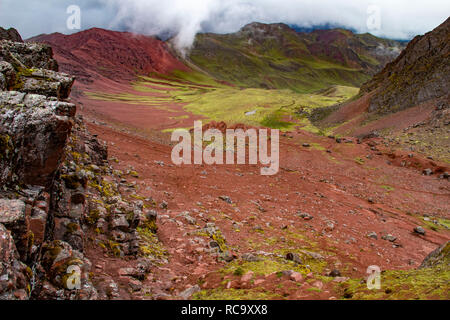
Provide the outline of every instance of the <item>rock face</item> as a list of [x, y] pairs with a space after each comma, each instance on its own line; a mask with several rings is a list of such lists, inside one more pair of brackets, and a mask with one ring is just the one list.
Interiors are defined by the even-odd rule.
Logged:
[[386, 67], [371, 80], [363, 85], [361, 89], [361, 93], [366, 93], [373, 92], [368, 111], [379, 113], [387, 113], [399, 111], [425, 102], [430, 100], [437, 99], [448, 107], [450, 98], [449, 94], [450, 90], [450, 65], [449, 61], [450, 47], [450, 17], [445, 22], [432, 31], [422, 36], [417, 36], [410, 42], [405, 50], [392, 62], [386, 65]]
[[60, 163], [62, 153], [71, 130], [72, 124], [71, 120], [75, 113], [75, 105], [44, 96], [14, 91], [0, 92], [0, 138], [2, 142], [0, 146], [1, 155], [0, 160], [0, 184], [16, 183], [18, 181], [29, 184], [34, 184], [42, 186], [49, 186], [53, 180], [56, 171]]
[[0, 91], [0, 115], [0, 184], [6, 184], [20, 182], [44, 186], [49, 186], [61, 161], [61, 155], [72, 126], [72, 120], [76, 111], [75, 105], [61, 100], [68, 97], [74, 78], [55, 72], [58, 68], [56, 61], [52, 58], [52, 51], [50, 47], [40, 44], [30, 44], [1, 40], [0, 45]]
[[20, 35], [17, 30], [13, 28], [7, 29], [0, 27], [0, 40], [10, 40], [16, 42], [23, 42], [23, 41]]
[[106, 146], [88, 132], [81, 117], [76, 115], [76, 105], [67, 100], [75, 78], [58, 72], [58, 66], [52, 55], [52, 50], [48, 45], [0, 40], [0, 250], [0, 299], [89, 299], [106, 298], [102, 293], [98, 293], [92, 282], [91, 263], [84, 254], [86, 244], [90, 238], [85, 233], [95, 234], [95, 243], [116, 256], [136, 256], [140, 248], [140, 240], [136, 229], [143, 224], [149, 230], [156, 231], [155, 217], [144, 217], [142, 201], [128, 202], [122, 199], [117, 181], [113, 179], [112, 168], [108, 166]]
[[49, 45], [32, 43], [22, 43], [2, 40], [0, 47], [0, 83], [2, 90], [14, 90], [26, 93], [32, 93], [39, 94], [60, 99], [66, 99], [70, 94], [70, 90], [74, 82], [74, 78], [62, 73], [58, 73], [58, 64], [53, 58], [53, 51]]
[[27, 266], [22, 262], [19, 259], [15, 243], [10, 231], [8, 231], [0, 222], [0, 300], [8, 299], [8, 300], [27, 297], [28, 293], [26, 290], [30, 274], [27, 273]]
[[[68, 98], [74, 78], [58, 72], [58, 66], [52, 55], [52, 49], [48, 45], [9, 41], [11, 40], [22, 41], [19, 35], [12, 30], [6, 31], [0, 28], [0, 37], [8, 39], [0, 41], [0, 245], [0, 298], [11, 299], [46, 298], [96, 298], [96, 292], [88, 276], [90, 263], [82, 254], [82, 242], [63, 237], [56, 239], [54, 230], [55, 210], [61, 200], [55, 192], [60, 191], [58, 181], [63, 181], [60, 173], [75, 120], [76, 106], [64, 99]], [[79, 267], [81, 288], [75, 292], [67, 289], [66, 270], [69, 265]], [[70, 217], [76, 205], [83, 205], [85, 197], [76, 196], [76, 202], [72, 193], [67, 191], [71, 197], [71, 203], [65, 209]], [[82, 216], [74, 216], [69, 220], [73, 229], [81, 229]], [[101, 148], [100, 156], [96, 154], [93, 159], [106, 158], [106, 150]], [[99, 151], [93, 147], [92, 153]], [[73, 243], [64, 242], [63, 238]]]

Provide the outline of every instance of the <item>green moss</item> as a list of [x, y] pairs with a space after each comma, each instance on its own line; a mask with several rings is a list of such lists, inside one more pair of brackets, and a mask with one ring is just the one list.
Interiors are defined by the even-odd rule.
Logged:
[[81, 186], [81, 181], [80, 183], [79, 179], [76, 174], [71, 174], [69, 175], [61, 175], [61, 177], [64, 181], [68, 189], [76, 189]]
[[135, 194], [131, 194], [130, 197], [137, 200], [145, 200], [146, 198], [146, 197]]
[[160, 260], [167, 257], [168, 253], [164, 247], [159, 241], [155, 233], [150, 228], [142, 227], [138, 227], [136, 230], [141, 238], [140, 249], [140, 254], [145, 257], [155, 260]]
[[369, 290], [365, 283], [361, 283], [361, 279], [353, 279], [341, 284], [341, 294], [343, 298], [350, 299], [372, 300], [373, 299], [391, 300], [404, 299], [435, 299], [450, 300], [450, 286], [449, 282], [450, 276], [450, 269], [448, 265], [442, 264], [431, 268], [407, 270], [386, 271], [381, 273], [381, 289]]
[[379, 187], [381, 187], [381, 188], [389, 192], [392, 191], [396, 190], [394, 189], [396, 188], [387, 185], [383, 185]]
[[114, 184], [103, 179], [100, 184], [98, 182], [94, 181], [90, 181], [89, 186], [95, 189], [97, 189], [101, 195], [107, 198], [109, 198], [118, 195], [118, 192]]
[[70, 234], [71, 234], [75, 232], [79, 229], [79, 225], [76, 223], [70, 223], [66, 225], [66, 232]]
[[136, 178], [139, 178], [139, 175], [137, 171], [131, 171], [130, 170], [129, 175]]
[[449, 230], [450, 228], [450, 220], [443, 218], [436, 218], [430, 217], [430, 220], [428, 221], [423, 220], [423, 218], [420, 220], [422, 220], [422, 224], [425, 228], [430, 229], [436, 231], [445, 230]]
[[100, 211], [97, 209], [91, 209], [86, 219], [89, 225], [95, 225], [98, 221], [100, 217]]
[[226, 274], [245, 274], [251, 270], [255, 275], [260, 275], [264, 276], [273, 273], [280, 272], [286, 270], [291, 270], [299, 272], [306, 275], [312, 270], [304, 265], [300, 265], [290, 261], [280, 258], [274, 258], [270, 259], [266, 258], [256, 262], [242, 261], [236, 260], [228, 264], [226, 267], [221, 270], [221, 273]]
[[114, 256], [119, 257], [122, 255], [121, 245], [118, 243], [112, 240], [108, 240], [106, 244], [106, 246]]
[[5, 134], [0, 134], [0, 159], [7, 158], [11, 155], [14, 149], [14, 148], [11, 137], [9, 135]]
[[227, 250], [226, 240], [225, 239], [220, 231], [221, 230], [218, 230], [211, 236], [213, 240], [217, 242], [221, 251], [224, 252]]
[[365, 163], [365, 160], [359, 157], [356, 157], [354, 160], [357, 164], [362, 165]]
[[192, 297], [193, 300], [269, 300], [280, 299], [284, 298], [281, 295], [267, 291], [263, 289], [234, 289], [232, 288], [228, 289], [216, 288], [218, 289], [204, 290], [200, 291], [194, 294]]

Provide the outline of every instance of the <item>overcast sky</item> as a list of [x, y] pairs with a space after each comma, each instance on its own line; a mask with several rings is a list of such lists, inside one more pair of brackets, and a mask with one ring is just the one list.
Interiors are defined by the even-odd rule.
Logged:
[[151, 35], [166, 34], [177, 35], [176, 39], [179, 47], [189, 47], [197, 32], [211, 32], [224, 33], [237, 31], [245, 24], [255, 21], [270, 23], [281, 22], [302, 27], [329, 24], [353, 29], [360, 33], [369, 32], [375, 35], [396, 39], [410, 39], [415, 35], [429, 32], [450, 16], [450, 0], [273, 0], [0, 0], [0, 26], [17, 28], [24, 39], [43, 33], [61, 32], [70, 33], [77, 31], [68, 29], [66, 22], [69, 16], [66, 11], [69, 5], [78, 5], [81, 10], [81, 29], [99, 27], [116, 30], [126, 30]]

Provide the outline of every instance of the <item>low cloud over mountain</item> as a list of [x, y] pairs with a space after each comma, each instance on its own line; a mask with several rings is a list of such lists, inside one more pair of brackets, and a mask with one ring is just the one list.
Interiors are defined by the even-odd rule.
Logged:
[[[378, 36], [397, 39], [408, 39], [417, 34], [422, 34], [433, 29], [450, 15], [450, 2], [443, 0], [431, 0], [427, 2], [402, 0], [398, 1], [380, 0], [369, 1], [347, 0], [337, 2], [332, 0], [315, 1], [307, 0], [261, 0], [257, 1], [245, 0], [194, 0], [190, 1], [178, 0], [161, 1], [153, 0], [51, 0], [47, 1], [3, 0], [0, 4], [0, 20], [4, 26], [17, 28], [25, 38], [41, 33], [48, 33], [56, 31], [64, 33], [72, 33], [66, 28], [67, 7], [74, 4], [80, 6], [82, 14], [82, 29], [94, 27], [131, 31], [152, 35], [176, 36], [176, 43], [179, 48], [187, 48], [191, 46], [196, 33], [201, 32], [227, 33], [239, 30], [243, 25], [255, 21], [267, 23], [281, 22], [305, 27], [328, 24], [352, 29], [358, 32], [370, 32]], [[368, 28], [367, 20], [376, 16], [379, 12], [380, 28]]]

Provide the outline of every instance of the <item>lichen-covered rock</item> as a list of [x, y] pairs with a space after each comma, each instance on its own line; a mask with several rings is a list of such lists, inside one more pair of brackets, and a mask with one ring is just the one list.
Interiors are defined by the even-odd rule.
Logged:
[[0, 40], [0, 61], [6, 61], [10, 63], [15, 67], [19, 66], [31, 68], [41, 68], [49, 70], [58, 71], [58, 64], [53, 58], [53, 51], [51, 47], [45, 44], [37, 43], [27, 43], [4, 40]]
[[45, 289], [43, 293], [45, 295], [58, 294], [51, 287], [64, 291], [58, 293], [66, 299], [97, 299], [97, 292], [91, 282], [89, 275], [92, 265], [90, 261], [84, 257], [82, 253], [72, 248], [71, 245], [63, 241], [56, 240], [45, 244], [42, 249], [42, 258], [41, 263], [46, 273], [43, 283], [52, 284], [40, 290]]
[[14, 42], [4, 40], [0, 42], [0, 90], [14, 90], [26, 93], [35, 93], [44, 95], [48, 97], [55, 97], [59, 99], [68, 99], [75, 78], [63, 73], [58, 73], [58, 66], [56, 62], [53, 58], [53, 53], [51, 48], [43, 44]]
[[9, 63], [5, 61], [0, 61], [0, 90], [8, 90], [12, 89], [16, 82], [16, 73], [12, 65]]
[[[119, 257], [137, 255], [140, 249], [140, 236], [136, 229], [143, 219], [143, 201], [129, 202], [122, 198], [119, 186], [107, 161], [107, 147], [87, 131], [81, 116], [76, 116], [76, 105], [64, 100], [69, 96], [74, 78], [65, 74], [59, 73], [50, 48], [44, 45], [6, 41], [0, 41], [0, 247], [0, 299], [98, 299], [98, 294], [90, 279], [91, 262], [84, 255], [85, 245], [94, 239], [90, 235], [95, 234], [95, 243], [102, 243], [107, 251]], [[146, 227], [156, 231], [156, 216], [146, 219]], [[119, 292], [111, 292], [106, 295], [119, 297]]]
[[0, 184], [15, 183], [24, 183], [34, 185], [50, 186], [56, 171], [61, 163], [63, 151], [72, 126], [70, 117], [75, 111], [75, 105], [56, 101], [41, 100], [39, 106], [29, 107], [31, 103], [35, 103], [39, 98], [35, 99], [27, 98], [22, 94], [14, 92], [2, 92], [0, 96], [0, 105], [4, 105], [0, 110], [0, 136], [9, 143], [1, 147], [2, 155], [0, 162]]
[[0, 225], [0, 300], [9, 299], [7, 300], [16, 299], [26, 299], [28, 296], [29, 273], [26, 265], [19, 260], [19, 255], [16, 249], [15, 243], [10, 231], [5, 228], [1, 223]]
[[26, 77], [21, 77], [18, 84], [16, 85], [15, 89], [23, 92], [40, 94], [42, 95], [56, 97], [59, 99], [65, 99], [69, 97], [74, 78], [62, 73], [55, 72], [50, 70], [40, 69], [30, 70], [30, 75]]
[[13, 234], [18, 251], [23, 260], [27, 259], [30, 252], [31, 246], [30, 241], [32, 241], [33, 236], [30, 232], [30, 221], [31, 207], [22, 201], [18, 200], [0, 199], [0, 223], [6, 227]]

